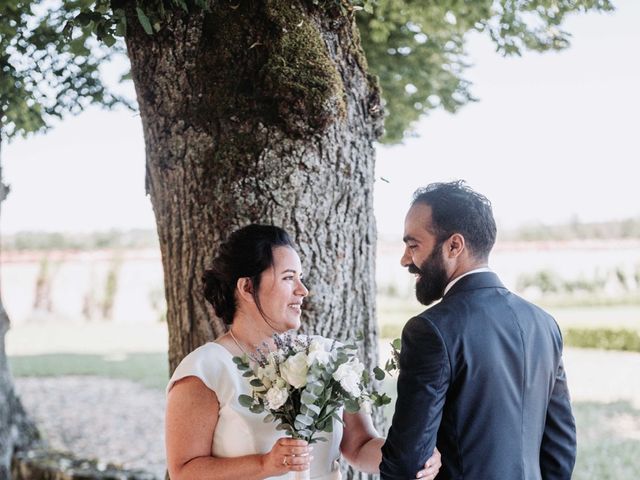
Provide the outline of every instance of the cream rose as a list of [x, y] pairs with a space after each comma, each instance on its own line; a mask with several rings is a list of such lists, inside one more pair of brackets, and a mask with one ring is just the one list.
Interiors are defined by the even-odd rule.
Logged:
[[358, 398], [361, 394], [360, 383], [364, 367], [358, 360], [353, 359], [348, 362], [340, 365], [333, 375], [333, 378], [340, 383], [341, 387], [348, 393], [354, 397]]
[[263, 383], [267, 388], [270, 388], [277, 378], [277, 374], [275, 365], [271, 363], [267, 363], [264, 367], [258, 367], [256, 375]]
[[331, 352], [329, 351], [330, 345], [321, 338], [314, 338], [311, 342], [309, 348], [309, 352], [307, 360], [307, 365], [310, 366], [316, 362], [324, 365], [328, 363], [331, 359]]
[[282, 388], [272, 387], [267, 392], [265, 396], [266, 401], [268, 409], [272, 410], [276, 410], [284, 404], [288, 398], [289, 394], [286, 388]]
[[282, 378], [295, 388], [300, 388], [305, 386], [307, 382], [307, 375], [308, 369], [307, 360], [307, 356], [305, 352], [300, 352], [289, 358], [280, 366], [280, 371]]

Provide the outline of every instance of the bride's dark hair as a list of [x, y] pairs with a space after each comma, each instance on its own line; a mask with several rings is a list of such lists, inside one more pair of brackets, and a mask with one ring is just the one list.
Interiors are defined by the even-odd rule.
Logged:
[[259, 309], [261, 309], [258, 294], [261, 273], [273, 265], [273, 249], [280, 246], [295, 247], [286, 231], [276, 226], [268, 225], [251, 224], [235, 231], [220, 245], [217, 255], [213, 261], [211, 269], [205, 271], [203, 276], [204, 290], [204, 296], [213, 307], [217, 316], [221, 318], [227, 325], [231, 325], [237, 308], [235, 290], [238, 279], [246, 277], [250, 278], [253, 286], [253, 297]]

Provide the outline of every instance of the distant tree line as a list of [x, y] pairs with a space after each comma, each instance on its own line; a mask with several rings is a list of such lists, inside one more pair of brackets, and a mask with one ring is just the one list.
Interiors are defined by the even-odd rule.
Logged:
[[500, 240], [515, 241], [538, 241], [561, 240], [582, 240], [605, 239], [640, 239], [640, 217], [621, 220], [601, 222], [582, 222], [577, 219], [564, 224], [550, 225], [540, 224], [524, 226], [516, 229], [505, 231], [500, 235]]
[[85, 251], [107, 249], [128, 249], [159, 248], [158, 239], [155, 230], [134, 229], [125, 231], [112, 229], [114, 230], [85, 233], [37, 232], [23, 232], [2, 236], [2, 251], [34, 251], [57, 250], [74, 250]]
[[[126, 231], [114, 229], [113, 230], [85, 233], [37, 232], [22, 232], [10, 235], [5, 235], [2, 239], [2, 249], [6, 251], [71, 250], [78, 250], [155, 248], [159, 247], [156, 230], [135, 229]], [[564, 224], [552, 225], [541, 224], [524, 226], [516, 229], [501, 232], [500, 239], [504, 241], [526, 241], [575, 240], [608, 239], [640, 239], [640, 217], [615, 221], [584, 223], [577, 220]]]

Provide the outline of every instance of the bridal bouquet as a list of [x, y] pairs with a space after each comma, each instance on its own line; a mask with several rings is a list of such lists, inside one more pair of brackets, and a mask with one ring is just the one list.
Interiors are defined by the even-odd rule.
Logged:
[[248, 379], [252, 389], [251, 395], [239, 395], [240, 404], [255, 413], [268, 412], [264, 422], [278, 422], [277, 429], [286, 432], [289, 436], [313, 443], [326, 439], [314, 436], [319, 432], [332, 432], [334, 420], [343, 422], [338, 410], [343, 406], [347, 412], [355, 413], [361, 409], [369, 410], [372, 404], [378, 406], [390, 403], [388, 395], [378, 393], [370, 389], [370, 376], [357, 356], [357, 345], [344, 344], [318, 336], [292, 335], [287, 333], [273, 336], [276, 349], [260, 348], [253, 357], [234, 357], [233, 361]]

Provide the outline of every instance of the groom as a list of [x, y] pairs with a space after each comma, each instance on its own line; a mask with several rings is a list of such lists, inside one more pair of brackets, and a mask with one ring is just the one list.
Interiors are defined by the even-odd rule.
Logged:
[[412, 478], [437, 446], [442, 456], [442, 467], [437, 479], [476, 480], [570, 480], [576, 457], [576, 433], [562, 360], [562, 339], [558, 326], [550, 315], [507, 290], [488, 266], [488, 257], [496, 238], [496, 227], [489, 200], [465, 185], [463, 181], [432, 184], [417, 191], [405, 221], [405, 251], [400, 263], [416, 276], [416, 297], [424, 306], [442, 300], [409, 321], [403, 329], [397, 401], [391, 427], [384, 447], [380, 471], [383, 480]]

